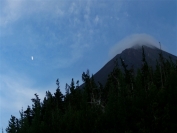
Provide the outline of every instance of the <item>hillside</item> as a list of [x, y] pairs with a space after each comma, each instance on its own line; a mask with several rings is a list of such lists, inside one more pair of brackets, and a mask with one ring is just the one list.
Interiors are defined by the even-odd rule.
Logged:
[[[26, 109], [20, 111], [20, 119], [12, 115], [11, 116], [8, 127], [6, 129], [7, 133], [60, 133], [58, 132], [73, 133], [83, 132], [86, 133], [112, 133], [116, 132], [125, 133], [125, 132], [132, 133], [140, 133], [144, 132], [149, 133], [154, 133], [161, 132], [168, 133], [177, 132], [177, 116], [176, 118], [177, 106], [177, 63], [169, 60], [163, 60], [161, 55], [161, 60], [153, 70], [150, 65], [155, 65], [156, 58], [158, 58], [159, 49], [153, 49], [145, 46], [145, 49], [147, 58], [145, 58], [145, 52], [142, 52], [140, 48], [132, 48], [124, 50], [120, 55], [118, 55], [104, 66], [95, 76], [102, 77], [102, 82], [106, 82], [105, 86], [95, 84], [94, 78], [90, 76], [89, 72], [83, 72], [82, 77], [85, 86], [81, 90], [79, 84], [72, 79], [71, 84], [66, 86], [66, 93], [64, 96], [60, 90], [60, 83], [58, 79], [56, 81], [57, 88], [55, 93], [52, 95], [50, 91], [46, 91], [46, 95], [42, 102], [37, 93], [32, 100], [32, 106], [28, 105]], [[120, 70], [117, 66], [113, 71], [111, 69], [114, 65], [113, 60], [121, 56], [123, 58], [122, 62], [125, 73], [120, 66]], [[126, 66], [123, 62], [133, 63], [135, 68], [141, 69], [137, 74], [133, 74]], [[164, 58], [168, 58], [170, 54], [163, 51]], [[110, 76], [107, 78], [108, 71], [111, 71]], [[172, 56], [173, 60], [177, 57]], [[149, 61], [152, 64], [148, 64]]]
[[[115, 66], [115, 61], [117, 58], [118, 62], [118, 65], [121, 70], [123, 70], [122, 66], [121, 65], [120, 56], [124, 61], [127, 66], [128, 64], [128, 68], [129, 68], [133, 67], [136, 74], [137, 69], [140, 69], [142, 65], [142, 47], [140, 46], [133, 46], [133, 47], [123, 50], [122, 53], [118, 54], [102, 67], [98, 72], [94, 74], [94, 78], [96, 82], [99, 82], [103, 84], [103, 86], [106, 82], [108, 75], [113, 69]], [[162, 54], [165, 59], [169, 59], [170, 56], [173, 62], [174, 60], [174, 63], [177, 59], [177, 57], [165, 51], [164, 51], [152, 46], [146, 46], [145, 44], [144, 49], [146, 57], [147, 63], [154, 68], [155, 68], [156, 64], [156, 60], [160, 59], [159, 58], [159, 53], [163, 52], [162, 53]]]

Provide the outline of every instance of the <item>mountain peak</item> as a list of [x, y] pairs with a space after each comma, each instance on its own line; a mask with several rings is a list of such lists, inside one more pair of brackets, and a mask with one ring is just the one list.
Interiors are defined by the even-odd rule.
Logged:
[[122, 66], [121, 64], [120, 57], [124, 60], [127, 67], [129, 69], [133, 67], [134, 69], [135, 74], [138, 69], [141, 69], [142, 65], [142, 46], [144, 47], [144, 51], [146, 58], [146, 60], [149, 66], [150, 66], [154, 69], [156, 67], [157, 61], [159, 58], [159, 53], [163, 53], [162, 54], [164, 58], [165, 59], [169, 59], [170, 56], [171, 58], [171, 59], [174, 63], [177, 59], [177, 56], [175, 56], [165, 51], [161, 50], [155, 46], [147, 43], [137, 43], [137, 44], [125, 49], [120, 53], [119, 53], [116, 55], [101, 68], [98, 72], [94, 74], [94, 78], [96, 82], [99, 82], [105, 85], [108, 76], [112, 71], [115, 66], [115, 61], [117, 58], [117, 63], [119, 67], [122, 71], [124, 71]]
[[159, 42], [151, 36], [147, 34], [134, 34], [132, 35], [131, 35], [121, 40], [110, 49], [109, 54], [111, 58], [117, 55], [118, 54], [119, 54], [124, 50], [130, 48], [135, 48], [133, 49], [142, 48], [142, 46], [146, 46], [152, 48], [158, 48], [159, 46]]
[[142, 45], [144, 47], [148, 47], [154, 49], [159, 49], [155, 46], [150, 44], [136, 44], [134, 45], [130, 48], [137, 49], [142, 49]]

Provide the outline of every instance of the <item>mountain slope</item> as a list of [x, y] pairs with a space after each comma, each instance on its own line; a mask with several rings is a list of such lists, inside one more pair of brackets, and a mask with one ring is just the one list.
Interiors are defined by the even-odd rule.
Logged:
[[[134, 46], [131, 48], [125, 49], [122, 53], [118, 54], [106, 64], [95, 74], [94, 73], [94, 78], [96, 82], [99, 82], [103, 84], [103, 86], [106, 82], [108, 75], [109, 74], [111, 73], [115, 65], [115, 61], [117, 58], [118, 62], [118, 65], [121, 70], [122, 68], [120, 60], [120, 58], [121, 56], [124, 61], [127, 66], [128, 64], [128, 68], [133, 67], [135, 71], [139, 68], [141, 68], [142, 62], [142, 47], [140, 46]], [[163, 52], [162, 53], [162, 54], [165, 59], [169, 59], [170, 56], [172, 60], [174, 63], [177, 59], [177, 57], [171, 54], [161, 50], [155, 47], [148, 46], [144, 46], [145, 56], [146, 54], [146, 60], [148, 64], [154, 68], [156, 65], [156, 60], [160, 59], [159, 58], [159, 53]]]

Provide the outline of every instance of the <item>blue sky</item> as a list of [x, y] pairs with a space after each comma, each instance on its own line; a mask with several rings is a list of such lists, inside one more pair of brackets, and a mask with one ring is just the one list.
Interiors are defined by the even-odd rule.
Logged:
[[[0, 0], [0, 128], [6, 128], [11, 115], [19, 116], [19, 111], [22, 107], [26, 109], [28, 105], [31, 105], [31, 98], [33, 98], [36, 92], [43, 101], [43, 99], [47, 90], [53, 93], [55, 92], [56, 88], [55, 82], [58, 77], [60, 81], [60, 88], [63, 93], [65, 93], [65, 84], [70, 82], [73, 77], [75, 81], [79, 80], [81, 85], [81, 74], [88, 69], [94, 74], [110, 59], [117, 53], [131, 45], [132, 40], [140, 40], [142, 43], [142, 38], [146, 41], [155, 43], [156, 45], [160, 41], [163, 49], [177, 56], [177, 4], [176, 0], [91, 0], [19, 0]], [[33, 56], [33, 61], [30, 57]]]

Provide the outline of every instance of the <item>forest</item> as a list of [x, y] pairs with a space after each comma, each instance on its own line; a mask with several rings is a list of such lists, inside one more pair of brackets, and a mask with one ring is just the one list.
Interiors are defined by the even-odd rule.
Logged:
[[[90, 74], [88, 70], [82, 74], [82, 78], [84, 85], [80, 86], [78, 81], [72, 79], [70, 84], [66, 84], [65, 94], [62, 94], [60, 90], [60, 83], [58, 78], [56, 81], [56, 92], [52, 95], [50, 91], [46, 91], [46, 96], [41, 100], [37, 94], [34, 94], [34, 98], [31, 99], [32, 105], [27, 107], [26, 109], [22, 108], [19, 112], [20, 114], [20, 118], [16, 118], [15, 116], [11, 115], [7, 128], [5, 129], [7, 133], [74, 133], [100, 133], [104, 132], [115, 133], [167, 133], [165, 132], [172, 133], [177, 132], [177, 62], [172, 61], [170, 56], [168, 60], [164, 58], [162, 53], [159, 53], [159, 59], [157, 59], [155, 69], [148, 65], [143, 46], [142, 49], [142, 67], [135, 71], [132, 66], [129, 70], [126, 64], [121, 57], [121, 64], [118, 64], [118, 58], [115, 62], [115, 66], [111, 73], [110, 73], [104, 86], [100, 83], [95, 83], [94, 76]], [[123, 71], [119, 69], [121, 65], [123, 67]]]

